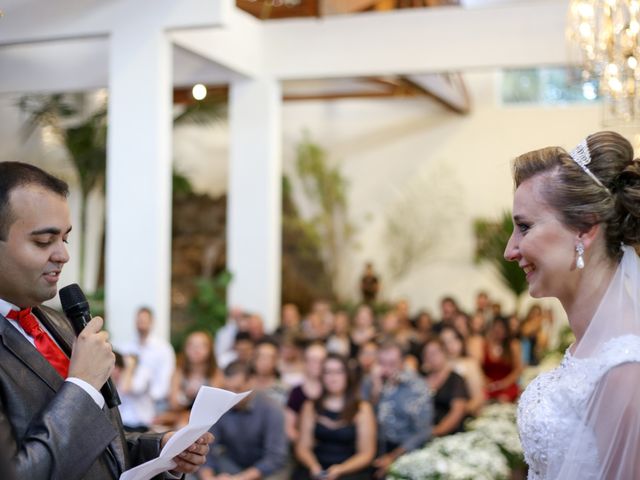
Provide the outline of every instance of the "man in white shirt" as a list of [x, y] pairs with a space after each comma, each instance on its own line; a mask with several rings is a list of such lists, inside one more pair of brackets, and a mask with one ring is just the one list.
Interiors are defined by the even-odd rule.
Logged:
[[244, 332], [248, 330], [248, 317], [240, 307], [231, 307], [226, 324], [217, 331], [215, 337], [215, 350], [216, 360], [219, 366], [223, 369], [233, 361], [238, 358], [234, 349], [235, 341], [238, 332]]
[[175, 367], [175, 353], [170, 343], [165, 340], [152, 335], [153, 321], [153, 313], [149, 307], [140, 307], [136, 315], [136, 322], [137, 340], [121, 345], [117, 350], [124, 355], [133, 355], [137, 357], [138, 365], [148, 371], [150, 375], [150, 385], [149, 392], [157, 414], [167, 409], [171, 378]]

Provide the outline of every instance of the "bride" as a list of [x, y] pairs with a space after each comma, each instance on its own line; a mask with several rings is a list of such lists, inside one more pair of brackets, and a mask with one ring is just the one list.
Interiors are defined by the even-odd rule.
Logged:
[[587, 137], [570, 154], [558, 147], [548, 147], [521, 155], [514, 161], [514, 177], [516, 188], [513, 205], [514, 230], [505, 251], [505, 258], [517, 262], [526, 274], [532, 297], [554, 297], [559, 298], [577, 340], [566, 352], [560, 367], [535, 379], [522, 395], [518, 409], [518, 424], [529, 470], [529, 480], [554, 479], [560, 480], [587, 479], [625, 480], [640, 479], [640, 260], [634, 248], [640, 244], [640, 160], [633, 160], [633, 150], [629, 142], [615, 132], [598, 132]]

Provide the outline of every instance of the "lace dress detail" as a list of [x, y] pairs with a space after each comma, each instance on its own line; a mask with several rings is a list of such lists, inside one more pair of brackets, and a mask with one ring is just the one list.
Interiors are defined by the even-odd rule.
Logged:
[[[626, 335], [608, 340], [598, 354], [588, 358], [576, 358], [567, 350], [560, 366], [552, 371], [541, 374], [530, 384], [522, 395], [518, 407], [518, 427], [526, 461], [529, 466], [528, 480], [550, 480], [556, 478], [556, 472], [551, 471], [550, 465], [560, 465], [564, 461], [569, 460], [580, 465], [581, 479], [588, 480], [595, 479], [598, 466], [596, 439], [593, 431], [587, 431], [584, 420], [587, 403], [599, 379], [609, 370], [618, 365], [629, 362], [640, 362], [640, 336]], [[569, 445], [575, 440], [576, 435], [580, 435], [580, 458], [567, 459]]]

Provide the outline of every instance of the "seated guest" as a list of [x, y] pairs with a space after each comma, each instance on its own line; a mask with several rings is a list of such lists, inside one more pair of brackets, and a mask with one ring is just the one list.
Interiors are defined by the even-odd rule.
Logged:
[[431, 434], [436, 437], [461, 432], [463, 428], [463, 422], [466, 416], [468, 394], [465, 382], [461, 376], [454, 372], [446, 357], [445, 348], [441, 340], [437, 339], [432, 339], [425, 344], [423, 352], [423, 367], [426, 372], [426, 383], [434, 403], [434, 426]]
[[292, 388], [301, 384], [304, 380], [304, 372], [303, 343], [300, 337], [286, 333], [279, 341], [279, 356], [277, 370], [279, 371], [281, 380], [288, 388]]
[[234, 343], [233, 349], [234, 353], [234, 360], [236, 360], [250, 365], [253, 360], [255, 347], [255, 343], [248, 332], [238, 332], [235, 338]]
[[303, 404], [308, 400], [316, 400], [320, 396], [322, 389], [321, 380], [322, 366], [327, 354], [325, 346], [320, 343], [313, 343], [306, 348], [304, 355], [305, 365], [305, 376], [302, 384], [292, 389], [289, 395], [285, 411], [285, 426], [288, 439], [293, 443], [297, 441], [299, 434], [299, 417]]
[[[252, 480], [257, 479], [282, 480], [286, 478], [285, 466], [287, 457], [287, 443], [284, 430], [284, 421], [282, 409], [262, 394], [258, 392], [247, 397], [226, 413], [210, 430], [215, 438], [199, 476], [201, 480], [243, 479]], [[249, 376], [249, 366], [239, 361], [234, 361], [225, 368], [223, 384], [225, 389], [237, 393], [245, 392], [250, 389]]]
[[482, 407], [486, 402], [486, 396], [484, 386], [484, 376], [479, 362], [474, 358], [466, 354], [464, 339], [460, 333], [453, 327], [447, 326], [442, 329], [440, 337], [444, 345], [450, 363], [454, 372], [461, 376], [465, 381], [470, 397], [467, 403], [467, 413], [471, 415], [477, 415]]
[[483, 370], [487, 380], [486, 388], [489, 398], [502, 402], [514, 402], [518, 396], [519, 392], [517, 382], [522, 370], [522, 362], [520, 342], [510, 336], [507, 320], [502, 317], [496, 317], [493, 322], [485, 338]]
[[376, 363], [378, 348], [378, 344], [372, 340], [361, 345], [357, 357], [357, 361], [355, 369], [356, 377], [359, 381], [370, 374]]
[[380, 331], [378, 335], [379, 342], [391, 341], [395, 340], [401, 331], [400, 320], [397, 314], [393, 311], [388, 311], [382, 318], [380, 325]]
[[114, 352], [115, 358], [115, 365], [112, 374], [112, 379], [120, 395], [121, 403], [118, 408], [126, 431], [148, 432], [155, 416], [155, 407], [151, 392], [152, 373], [143, 365], [138, 364], [138, 358], [134, 355], [122, 355], [118, 352]]
[[179, 357], [178, 367], [175, 371], [172, 378], [170, 396], [170, 410], [165, 417], [163, 423], [167, 423], [165, 418], [174, 415], [174, 426], [181, 426], [187, 423], [190, 410], [201, 386], [211, 386], [216, 387], [220, 386], [222, 378], [220, 371], [217, 367], [216, 359], [211, 335], [203, 331], [194, 331], [186, 339], [183, 352]]
[[530, 308], [522, 323], [519, 334], [522, 340], [523, 356], [525, 363], [529, 365], [536, 365], [538, 364], [544, 350], [547, 346], [547, 337], [545, 329], [545, 316], [540, 305], [534, 303]]
[[236, 336], [239, 332], [247, 332], [249, 325], [249, 316], [245, 314], [241, 308], [235, 306], [230, 308], [226, 324], [217, 330], [215, 337], [215, 344], [216, 360], [218, 365], [223, 368], [231, 362], [236, 359], [236, 355], [234, 351], [234, 344]]
[[375, 416], [370, 404], [359, 399], [356, 385], [349, 371], [346, 358], [331, 352], [324, 362], [322, 374], [322, 395], [315, 401], [307, 401], [302, 409], [301, 419], [300, 438], [296, 445], [296, 455], [301, 463], [308, 468], [308, 478], [322, 478], [350, 480], [367, 480], [371, 478], [371, 464], [376, 452], [376, 427]]
[[413, 371], [404, 369], [404, 355], [401, 347], [397, 342], [384, 342], [379, 348], [377, 362], [371, 373], [364, 381], [362, 387], [363, 399], [370, 401], [376, 409], [378, 433], [378, 456], [373, 464], [376, 469], [374, 476], [378, 478], [384, 478], [391, 464], [401, 455], [421, 447], [431, 438], [433, 405], [423, 380]]
[[462, 335], [465, 340], [469, 337], [470, 333], [470, 317], [465, 312], [459, 311], [455, 316], [451, 325]]
[[299, 310], [296, 304], [288, 303], [283, 305], [281, 315], [281, 323], [274, 333], [277, 338], [282, 338], [286, 336], [294, 336], [296, 337], [301, 336], [301, 319]]
[[[333, 318], [325, 316], [319, 311], [311, 311], [303, 322], [302, 325], [302, 330], [304, 338], [309, 341], [325, 341], [331, 330]], [[330, 319], [331, 323], [328, 323]]]
[[486, 327], [487, 323], [483, 314], [477, 312], [470, 318], [469, 327], [469, 334], [465, 339], [465, 348], [468, 355], [477, 360], [478, 364], [482, 364], [484, 360], [484, 337], [486, 333]]
[[261, 392], [279, 405], [284, 406], [287, 400], [289, 391], [288, 387], [280, 381], [280, 376], [277, 367], [279, 353], [277, 345], [269, 341], [262, 341], [256, 347], [254, 360], [252, 365], [251, 388]]
[[326, 344], [328, 352], [338, 354], [350, 358], [352, 348], [350, 334], [350, 319], [347, 313], [343, 311], [338, 311], [334, 317], [333, 329], [327, 340]]
[[170, 343], [166, 340], [152, 334], [154, 319], [152, 310], [147, 307], [142, 307], [137, 310], [135, 321], [136, 339], [119, 346], [119, 351], [124, 355], [135, 355], [139, 364], [150, 373], [150, 393], [155, 404], [154, 409], [159, 412], [167, 410], [171, 378], [176, 366], [176, 359], [174, 351]]
[[455, 317], [460, 311], [460, 309], [455, 299], [449, 296], [446, 296], [441, 299], [440, 304], [441, 316], [440, 321], [433, 326], [434, 333], [439, 334], [440, 330], [446, 325], [452, 325]]
[[369, 305], [361, 305], [358, 309], [354, 318], [354, 324], [350, 333], [351, 341], [354, 346], [356, 353], [360, 346], [370, 341], [375, 340], [377, 333], [373, 311]]
[[430, 313], [423, 310], [418, 313], [413, 322], [417, 337], [419, 341], [424, 342], [431, 337], [432, 333], [433, 323], [433, 319]]

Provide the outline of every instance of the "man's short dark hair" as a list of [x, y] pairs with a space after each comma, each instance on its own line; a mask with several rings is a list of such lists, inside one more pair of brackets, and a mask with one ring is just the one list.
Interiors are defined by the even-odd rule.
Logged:
[[250, 334], [247, 332], [242, 331], [237, 333], [234, 340], [234, 344], [243, 341], [250, 341], [248, 342], [254, 343], [252, 338]]
[[251, 374], [251, 367], [247, 364], [239, 360], [235, 360], [228, 364], [224, 369], [223, 373], [226, 378], [232, 377], [240, 374], [244, 375], [245, 378], [249, 378]]
[[16, 188], [28, 185], [36, 185], [66, 198], [70, 192], [67, 183], [53, 176], [36, 166], [20, 162], [0, 162], [0, 240], [6, 240], [10, 227], [14, 220], [9, 200], [11, 192]]
[[384, 339], [378, 346], [378, 352], [382, 352], [392, 350], [397, 350], [402, 358], [407, 354], [406, 350], [401, 343], [394, 339]]
[[142, 306], [138, 309], [137, 313], [139, 314], [142, 313], [146, 313], [151, 317], [153, 317], [153, 312], [151, 308], [147, 306]]

